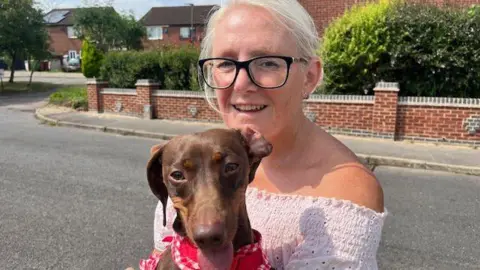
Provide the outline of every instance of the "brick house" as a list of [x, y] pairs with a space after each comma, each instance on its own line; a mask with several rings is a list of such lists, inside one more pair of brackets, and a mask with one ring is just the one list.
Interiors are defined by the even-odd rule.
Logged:
[[[346, 9], [350, 7], [355, 4], [369, 2], [366, 0], [298, 0], [311, 15], [313, 18], [317, 27], [319, 34], [322, 34], [324, 30], [332, 20], [342, 15]], [[450, 5], [469, 6], [475, 4], [480, 4], [480, 0], [407, 0], [413, 2], [428, 3], [428, 2], [439, 5]]]
[[197, 6], [191, 5], [188, 6], [153, 7], [140, 19], [147, 29], [147, 38], [144, 38], [143, 45], [145, 49], [149, 49], [166, 44], [193, 44], [197, 46], [200, 44], [204, 29], [205, 22], [210, 11], [214, 6], [212, 5]]
[[81, 51], [81, 40], [75, 36], [73, 17], [76, 9], [74, 7], [69, 9], [54, 9], [47, 13], [44, 17], [45, 22], [49, 36], [50, 50], [54, 57], [54, 59], [50, 65], [50, 69], [57, 69], [62, 67], [62, 60], [67, 60], [72, 58], [76, 58], [80, 59]]

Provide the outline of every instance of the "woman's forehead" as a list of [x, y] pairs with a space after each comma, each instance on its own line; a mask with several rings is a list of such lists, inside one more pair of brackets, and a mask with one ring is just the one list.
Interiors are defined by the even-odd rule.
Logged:
[[281, 25], [273, 16], [263, 9], [251, 7], [245, 8], [241, 7], [230, 10], [217, 22], [213, 43], [213, 54], [229, 54], [225, 51], [235, 52], [248, 50], [249, 56], [254, 56], [272, 53], [292, 53], [296, 50], [294, 40], [286, 28]]

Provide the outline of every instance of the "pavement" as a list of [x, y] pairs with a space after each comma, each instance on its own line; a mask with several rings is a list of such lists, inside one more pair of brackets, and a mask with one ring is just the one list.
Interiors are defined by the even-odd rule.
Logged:
[[[395, 141], [373, 138], [363, 138], [338, 135], [333, 135], [351, 149], [373, 170], [379, 166], [388, 166], [443, 171], [462, 174], [480, 176], [480, 150], [472, 147], [401, 141]], [[202, 131], [211, 128], [224, 128], [224, 125], [215, 123], [204, 123], [181, 121], [162, 120], [158, 119], [148, 120], [135, 117], [104, 113], [100, 114], [91, 112], [80, 112], [70, 109], [48, 105], [35, 109], [35, 116], [44, 123], [52, 125], [73, 127], [111, 133], [167, 140], [177, 135], [185, 134]]]

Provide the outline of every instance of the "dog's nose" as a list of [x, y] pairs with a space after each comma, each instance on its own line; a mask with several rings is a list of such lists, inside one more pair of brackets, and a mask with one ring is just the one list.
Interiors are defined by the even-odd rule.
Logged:
[[207, 248], [213, 248], [218, 247], [224, 243], [225, 235], [225, 227], [223, 223], [217, 222], [212, 224], [206, 225], [200, 224], [195, 226], [193, 232], [193, 236], [194, 240], [200, 249]]

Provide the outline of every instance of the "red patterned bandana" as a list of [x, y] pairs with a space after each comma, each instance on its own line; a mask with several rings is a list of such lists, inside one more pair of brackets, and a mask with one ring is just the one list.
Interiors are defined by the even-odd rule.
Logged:
[[[266, 256], [261, 247], [261, 242], [262, 238], [260, 233], [253, 229], [254, 239], [254, 243], [242, 247], [235, 252], [231, 268], [231, 270], [255, 269], [260, 270], [269, 270], [271, 267]], [[165, 238], [164, 241], [171, 243], [172, 255], [172, 259], [180, 269], [189, 270], [195, 270], [200, 269], [197, 258], [197, 248], [185, 237], [175, 234], [174, 236]], [[151, 257], [150, 260], [141, 262], [141, 269], [154, 269], [158, 263], [160, 256]]]

